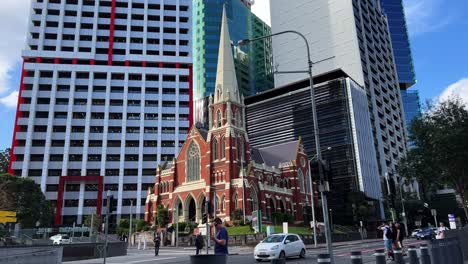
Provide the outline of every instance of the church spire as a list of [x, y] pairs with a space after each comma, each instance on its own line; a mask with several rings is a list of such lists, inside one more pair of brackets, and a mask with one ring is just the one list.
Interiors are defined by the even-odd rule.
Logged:
[[230, 102], [239, 104], [241, 103], [239, 95], [239, 92], [232, 52], [231, 44], [227, 19], [225, 6], [223, 6], [222, 20], [221, 25], [220, 41], [218, 58], [216, 80], [215, 89], [214, 104], [230, 101]]

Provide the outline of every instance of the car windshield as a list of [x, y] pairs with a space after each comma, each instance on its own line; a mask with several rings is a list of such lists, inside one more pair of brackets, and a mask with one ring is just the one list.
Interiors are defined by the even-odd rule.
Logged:
[[282, 242], [285, 236], [283, 235], [271, 235], [273, 236], [269, 236], [262, 242], [265, 243], [277, 243]]

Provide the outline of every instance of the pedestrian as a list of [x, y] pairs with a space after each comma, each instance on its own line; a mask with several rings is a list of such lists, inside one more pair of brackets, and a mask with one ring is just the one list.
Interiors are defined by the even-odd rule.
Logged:
[[161, 241], [160, 234], [155, 232], [154, 235], [154, 239], [153, 239], [155, 246], [155, 256], [158, 256], [159, 252], [160, 245]]
[[392, 250], [393, 237], [392, 230], [390, 226], [385, 221], [377, 228], [382, 231], [383, 231], [383, 236], [384, 246], [387, 253], [388, 258], [394, 260], [393, 249]]
[[219, 218], [215, 218], [213, 224], [215, 232], [215, 235], [211, 238], [215, 241], [215, 245], [214, 250], [215, 255], [228, 255], [228, 233], [226, 229], [223, 225], [223, 221]]
[[196, 255], [199, 255], [204, 246], [204, 239], [202, 235], [201, 236], [201, 232], [198, 231], [198, 235], [197, 233], [195, 240], [196, 251]]
[[445, 223], [441, 222], [439, 224], [439, 228], [437, 230], [436, 239], [444, 239], [445, 237], [445, 231], [450, 230], [443, 224]]
[[403, 227], [403, 224], [399, 223], [397, 223], [395, 224], [397, 232], [396, 239], [397, 246], [402, 249], [404, 248], [403, 241], [406, 235], [405, 231]]

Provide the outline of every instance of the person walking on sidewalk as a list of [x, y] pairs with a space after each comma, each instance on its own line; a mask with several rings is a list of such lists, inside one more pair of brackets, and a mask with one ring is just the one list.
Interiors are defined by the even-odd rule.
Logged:
[[201, 232], [198, 231], [198, 235], [197, 233], [195, 241], [196, 251], [196, 255], [199, 255], [204, 246], [204, 239], [202, 235], [201, 236]]
[[158, 256], [159, 252], [160, 245], [161, 241], [160, 234], [155, 232], [154, 235], [154, 239], [153, 239], [155, 246], [155, 256]]
[[219, 218], [215, 218], [213, 224], [216, 233], [215, 234], [212, 238], [215, 242], [214, 253], [217, 255], [228, 255], [228, 233], [226, 229], [223, 225], [222, 220]]
[[403, 226], [404, 225], [400, 223], [396, 223], [395, 225], [396, 229], [396, 242], [398, 247], [402, 249], [404, 248], [403, 241], [406, 235]]
[[392, 230], [390, 226], [385, 222], [383, 222], [381, 226], [378, 227], [378, 229], [383, 231], [383, 236], [384, 246], [388, 256], [389, 259], [390, 257], [393, 261], [394, 260], [393, 249], [392, 250], [393, 237]]
[[439, 224], [439, 228], [437, 230], [436, 235], [436, 239], [444, 239], [445, 237], [445, 231], [450, 230], [443, 224], [445, 223], [441, 222]]

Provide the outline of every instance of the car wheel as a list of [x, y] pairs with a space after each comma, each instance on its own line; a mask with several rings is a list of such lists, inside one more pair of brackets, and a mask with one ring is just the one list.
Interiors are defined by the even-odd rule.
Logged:
[[306, 253], [304, 248], [303, 248], [300, 253], [299, 257], [301, 258], [305, 258]]
[[279, 259], [286, 259], [286, 256], [284, 251], [281, 251], [279, 255]]

